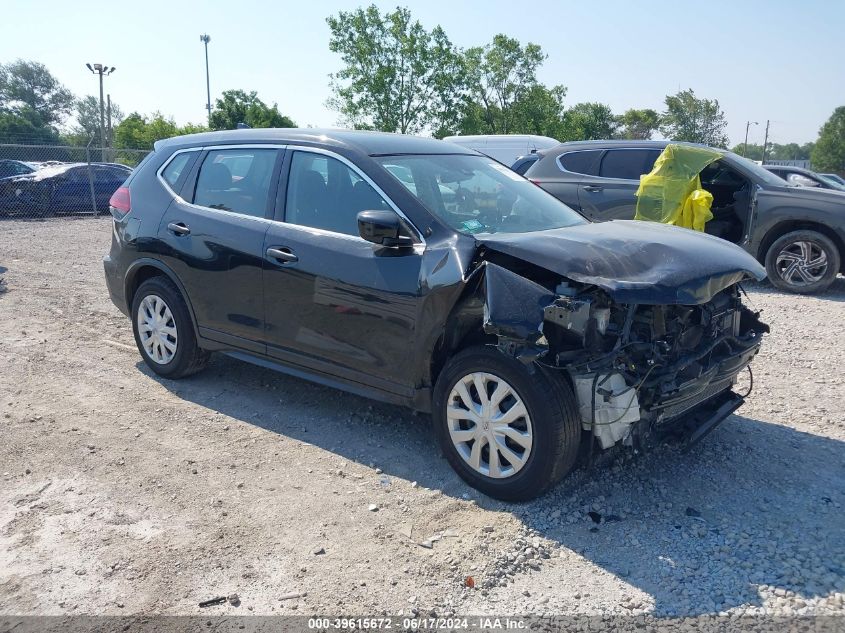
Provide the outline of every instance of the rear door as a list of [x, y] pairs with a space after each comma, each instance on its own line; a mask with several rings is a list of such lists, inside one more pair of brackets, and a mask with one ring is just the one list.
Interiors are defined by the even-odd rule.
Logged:
[[411, 364], [407, 361], [421, 295], [420, 278], [423, 245], [400, 249], [380, 247], [362, 239], [357, 232], [357, 213], [364, 210], [394, 209], [384, 196], [362, 172], [338, 155], [303, 148], [289, 151], [285, 192], [280, 191], [277, 219], [266, 234], [264, 246], [265, 261], [264, 290], [268, 355], [292, 364], [407, 397], [413, 392]]
[[607, 150], [602, 157], [597, 174], [584, 178], [578, 189], [579, 203], [584, 213], [593, 221], [605, 221], [617, 219], [633, 219], [636, 206], [636, 192], [639, 186], [640, 176], [650, 172], [661, 150], [645, 148], [620, 148]]
[[[579, 196], [579, 188], [586, 182], [598, 175], [600, 160], [604, 150], [600, 149], [574, 150], [560, 155], [556, 158], [553, 165], [547, 165], [547, 161], [542, 160], [538, 165], [538, 182], [544, 189], [569, 206], [583, 213], [582, 206]], [[531, 178], [535, 169], [531, 167], [527, 177]]]
[[[184, 182], [159, 224], [159, 237], [165, 249], [160, 257], [177, 275], [184, 285], [195, 313], [201, 336], [256, 352], [265, 352], [262, 277], [264, 236], [269, 225], [284, 149], [268, 146], [222, 146], [203, 150], [189, 167], [188, 160], [177, 153], [159, 172], [159, 179], [169, 188]], [[191, 170], [188, 178], [182, 175], [185, 169]]]
[[89, 175], [87, 166], [77, 166], [66, 170], [63, 174], [56, 176], [51, 183], [53, 187], [50, 206], [53, 211], [92, 211], [92, 201], [91, 197]]

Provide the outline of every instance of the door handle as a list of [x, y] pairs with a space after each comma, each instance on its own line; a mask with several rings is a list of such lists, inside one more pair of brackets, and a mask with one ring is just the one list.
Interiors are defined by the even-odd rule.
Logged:
[[298, 257], [289, 248], [283, 247], [281, 248], [268, 248], [266, 251], [267, 256], [273, 259], [287, 263], [298, 262]]
[[182, 222], [176, 223], [172, 222], [167, 225], [167, 229], [173, 233], [179, 236], [190, 235], [190, 228]]
[[599, 192], [603, 190], [603, 186], [591, 185], [586, 185], [583, 187], [585, 191], [590, 192]]

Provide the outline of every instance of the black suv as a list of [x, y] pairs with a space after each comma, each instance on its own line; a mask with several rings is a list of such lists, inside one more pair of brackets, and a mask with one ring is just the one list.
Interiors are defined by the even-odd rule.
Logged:
[[[724, 150], [709, 148], [722, 153], [722, 157], [703, 170], [700, 177], [703, 188], [713, 194], [713, 219], [705, 225], [707, 232], [740, 245], [765, 265], [770, 280], [779, 289], [792, 292], [811, 293], [825, 290], [843, 269], [845, 250], [845, 192], [824, 191], [792, 186], [756, 163]], [[524, 175], [562, 201], [594, 221], [634, 218], [640, 176], [648, 173], [669, 141], [592, 141], [566, 143], [539, 153], [543, 156]]]
[[757, 353], [766, 327], [740, 303], [738, 281], [764, 277], [764, 270], [750, 255], [725, 241], [683, 229], [642, 222], [594, 224], [499, 163], [468, 150], [435, 140], [370, 132], [256, 129], [201, 134], [161, 141], [110, 200], [114, 224], [111, 252], [103, 259], [111, 300], [130, 317], [138, 349], [148, 366], [159, 375], [177, 379], [202, 369], [213, 350], [349, 391], [432, 413], [435, 433], [449, 462], [468, 483], [502, 500], [535, 497], [571, 469], [583, 447], [606, 449], [620, 442], [636, 449], [671, 431], [695, 441], [743, 403], [732, 390], [735, 379]]

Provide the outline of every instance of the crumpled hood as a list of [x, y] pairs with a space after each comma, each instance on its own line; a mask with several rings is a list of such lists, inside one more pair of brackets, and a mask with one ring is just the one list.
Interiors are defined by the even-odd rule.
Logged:
[[622, 303], [657, 304], [700, 304], [709, 301], [716, 293], [744, 279], [765, 279], [765, 269], [749, 254], [734, 244], [700, 232], [649, 222], [626, 220], [618, 220], [604, 223], [592, 223], [539, 232], [476, 236], [477, 241], [490, 249], [550, 270], [576, 282], [593, 284], [607, 291], [613, 300]]

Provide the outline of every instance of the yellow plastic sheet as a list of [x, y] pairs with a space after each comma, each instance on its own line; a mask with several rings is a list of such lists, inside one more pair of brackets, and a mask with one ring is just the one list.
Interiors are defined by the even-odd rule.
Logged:
[[708, 165], [721, 157], [721, 153], [707, 148], [675, 144], [669, 144], [658, 158], [651, 172], [641, 177], [637, 195], [635, 219], [659, 222], [703, 231], [706, 222], [713, 218], [710, 208], [713, 198], [711, 194], [701, 188], [699, 174]]

